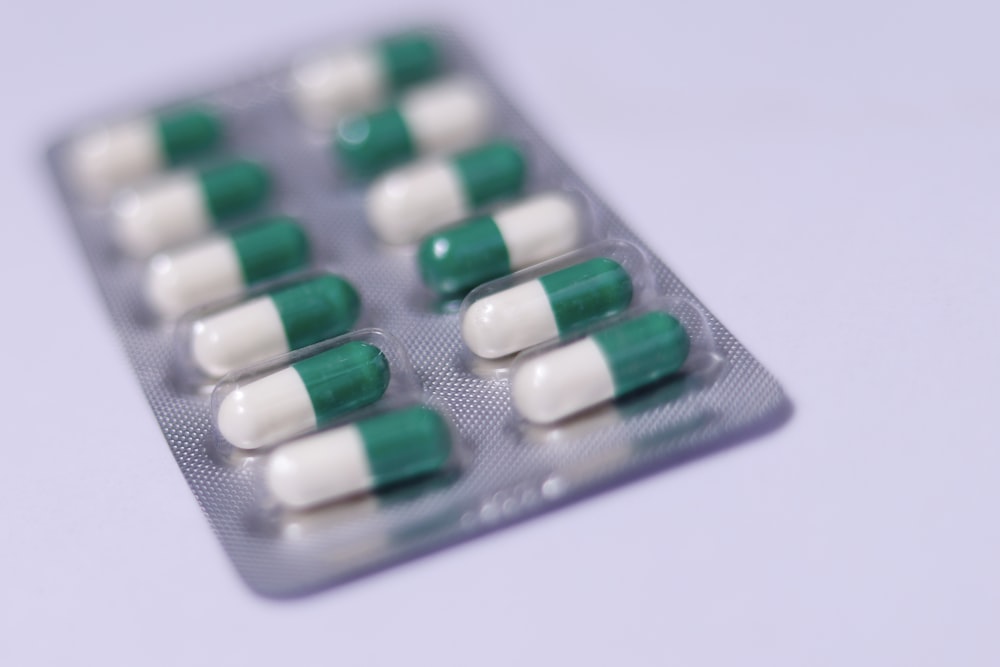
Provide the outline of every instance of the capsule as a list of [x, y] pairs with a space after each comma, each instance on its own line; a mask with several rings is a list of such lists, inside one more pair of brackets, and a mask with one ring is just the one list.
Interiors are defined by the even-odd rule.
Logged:
[[505, 142], [495, 142], [446, 158], [429, 158], [388, 172], [372, 183], [367, 194], [366, 208], [369, 224], [380, 238], [387, 243], [400, 244], [416, 242], [424, 236], [468, 215], [475, 209], [501, 198], [518, 195], [524, 185], [526, 165], [523, 156], [515, 146]]
[[338, 159], [359, 176], [371, 176], [386, 168], [409, 160], [419, 155], [443, 154], [467, 149], [486, 139], [491, 125], [492, 108], [485, 90], [472, 79], [456, 78], [416, 87], [402, 96], [397, 105], [380, 111], [346, 120], [339, 125], [334, 145]]
[[512, 380], [512, 397], [514, 405], [521, 415], [529, 421], [542, 424], [552, 423], [605, 401], [622, 396], [678, 371], [686, 360], [690, 346], [689, 336], [679, 321], [665, 312], [653, 311], [593, 334], [581, 340], [535, 357], [515, 370]]
[[309, 261], [309, 242], [301, 226], [292, 218], [276, 217], [223, 234], [215, 235], [186, 247], [154, 256], [149, 262], [145, 279], [145, 290], [147, 301], [155, 313], [166, 319], [174, 318], [190, 309], [216, 300], [238, 295], [248, 286], [303, 268]]
[[555, 338], [568, 336], [599, 320], [624, 311], [631, 303], [633, 292], [630, 276], [624, 268], [612, 259], [600, 257], [579, 263], [530, 281], [484, 297], [472, 303], [465, 312], [462, 322], [462, 338], [473, 353], [484, 358], [499, 358]]
[[317, 129], [324, 130], [332, 128], [341, 119], [348, 115], [374, 111], [384, 106], [391, 95], [411, 85], [428, 79], [438, 73], [442, 64], [438, 46], [429, 36], [417, 33], [406, 33], [388, 37], [370, 45], [332, 52], [300, 63], [293, 68], [290, 79], [290, 88], [293, 102], [304, 122]]
[[417, 255], [422, 280], [430, 289], [445, 297], [459, 295], [480, 284], [562, 254], [576, 247], [581, 237], [581, 219], [574, 201], [562, 193], [544, 193], [499, 209], [490, 215], [473, 218], [462, 224], [430, 235], [421, 244]]
[[222, 165], [195, 172], [176, 173], [121, 193], [114, 203], [112, 213], [113, 230], [118, 246], [127, 254], [137, 257], [145, 257], [169, 247], [201, 237], [219, 223], [257, 208], [267, 197], [270, 187], [270, 180], [267, 170], [258, 163], [245, 160], [237, 160]]
[[274, 497], [285, 506], [298, 509], [305, 508], [396, 484], [439, 471], [449, 461], [452, 446], [449, 428], [444, 418], [432, 409], [420, 406], [391, 412], [288, 443], [275, 450], [268, 459], [265, 476], [267, 486]]
[[289, 352], [347, 332], [357, 321], [360, 309], [360, 297], [349, 281], [334, 275], [324, 275], [265, 295], [197, 320], [191, 326], [191, 358], [203, 375], [216, 378], [232, 371], [280, 354]]
[[70, 177], [82, 195], [95, 200], [103, 200], [119, 188], [152, 175], [165, 169], [182, 164], [216, 146], [221, 139], [222, 123], [214, 112], [199, 107], [189, 107], [131, 119], [99, 128], [78, 138], [71, 144], [69, 156]]
[[218, 430], [228, 442], [242, 449], [251, 450], [275, 444], [287, 438], [311, 431], [340, 416], [373, 403], [381, 397], [389, 384], [390, 372], [387, 360], [379, 348], [369, 343], [352, 341], [315, 355], [236, 389], [225, 397], [219, 407]]

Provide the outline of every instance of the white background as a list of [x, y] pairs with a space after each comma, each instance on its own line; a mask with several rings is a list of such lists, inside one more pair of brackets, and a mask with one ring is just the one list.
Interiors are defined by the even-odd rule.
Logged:
[[[1000, 304], [1000, 92], [996, 2], [618, 2], [601, 4], [494, 1], [398, 11], [380, 2], [37, 1], [5, 4], [0, 21], [0, 66], [6, 88], [0, 127], [3, 239], [0, 247], [2, 419], [0, 423], [0, 665], [411, 664], [505, 665], [1000, 665], [1000, 456], [997, 424]], [[105, 108], [212, 82], [328, 32], [401, 23], [406, 17], [446, 19], [467, 34], [529, 117], [784, 384], [797, 408], [791, 422], [771, 435], [489, 537], [306, 599], [276, 603], [255, 597], [238, 579], [181, 478], [129, 368], [42, 166], [42, 152], [52, 133]]]

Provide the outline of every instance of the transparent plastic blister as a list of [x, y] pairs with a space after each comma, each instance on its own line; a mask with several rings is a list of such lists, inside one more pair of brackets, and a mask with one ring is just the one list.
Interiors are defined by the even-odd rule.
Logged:
[[[550, 190], [566, 193], [580, 205], [583, 233], [570, 251], [503, 276], [469, 292], [464, 303], [584, 260], [606, 257], [626, 270], [634, 290], [627, 307], [564, 336], [483, 366], [469, 352], [461, 336], [462, 295], [438, 299], [422, 284], [416, 244], [392, 245], [382, 242], [366, 221], [365, 195], [370, 182], [348, 177], [332, 156], [330, 137], [302, 123], [289, 97], [291, 67], [300, 54], [200, 94], [143, 105], [146, 110], [195, 106], [211, 109], [223, 122], [220, 145], [182, 167], [196, 168], [249, 155], [272, 170], [272, 190], [266, 202], [226, 231], [272, 216], [295, 216], [309, 238], [311, 264], [221, 300], [211, 300], [173, 322], [152, 318], [143, 298], [144, 262], [126, 256], [114, 245], [108, 203], [97, 205], [74, 189], [66, 171], [71, 141], [89, 123], [76, 128], [50, 149], [52, 171], [118, 332], [175, 459], [237, 571], [255, 591], [268, 596], [290, 596], [314, 591], [470, 538], [642, 475], [717, 449], [782, 422], [788, 404], [777, 382], [574, 172], [561, 161], [511, 104], [454, 33], [436, 28], [425, 31], [440, 47], [441, 76], [470, 75], [486, 87], [495, 106], [492, 140], [509, 140], [522, 149], [527, 167], [522, 191], [469, 207], [468, 216], [488, 215], [525, 197]], [[684, 367], [670, 377], [557, 423], [542, 426], [524, 420], [511, 402], [511, 367], [643, 313], [661, 310], [681, 321], [692, 342]], [[452, 455], [435, 473], [357, 493], [307, 509], [284, 507], [261, 481], [273, 454], [304, 438], [331, 433], [418, 404], [431, 407], [446, 419]], [[277, 442], [246, 452], [227, 443], [216, 424], [221, 405], [236, 389], [349, 343], [374, 344], [385, 352], [390, 381], [380, 398], [315, 424], [313, 433], [286, 434]], [[344, 277], [358, 290], [361, 312], [350, 333], [276, 355], [226, 375], [216, 387], [190, 364], [191, 331], [196, 321], [327, 271]], [[363, 35], [329, 40], [322, 48], [369, 43]], [[144, 109], [130, 108], [106, 114], [109, 120], [144, 116]]]
[[[197, 392], [211, 391], [223, 376], [347, 333], [353, 330], [374, 327], [373, 317], [365, 308], [363, 296], [350, 278], [329, 265], [322, 269], [303, 271], [255, 286], [238, 296], [224, 299], [190, 310], [177, 321], [174, 328], [174, 377], [179, 390]], [[334, 303], [319, 326], [290, 339], [274, 299], [317, 286], [336, 291], [332, 296], [339, 297], [340, 303]], [[310, 306], [329, 306], [328, 302], [317, 303], [314, 296]]]

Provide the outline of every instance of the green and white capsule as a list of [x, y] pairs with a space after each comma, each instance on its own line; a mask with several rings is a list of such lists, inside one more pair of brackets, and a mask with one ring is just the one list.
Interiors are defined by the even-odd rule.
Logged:
[[301, 509], [397, 484], [442, 470], [451, 456], [452, 442], [448, 424], [440, 414], [429, 408], [420, 406], [387, 413], [286, 444], [275, 450], [268, 459], [265, 477], [267, 486], [274, 497], [284, 506]]
[[359, 316], [361, 302], [356, 290], [346, 279], [333, 275], [324, 275], [262, 296], [196, 320], [191, 327], [191, 358], [198, 369], [206, 376], [216, 378], [235, 370], [345, 333], [353, 328]]
[[221, 402], [217, 418], [219, 432], [230, 443], [242, 449], [251, 450], [275, 444], [288, 438], [314, 430], [338, 417], [373, 403], [383, 395], [390, 381], [390, 368], [380, 348], [368, 343], [352, 341], [320, 353], [233, 390]]
[[601, 257], [579, 263], [482, 298], [472, 303], [465, 312], [462, 322], [462, 337], [472, 353], [485, 358], [499, 358], [556, 338], [570, 335], [601, 319], [617, 314], [628, 308], [633, 296], [632, 281], [627, 271], [612, 259]]
[[263, 203], [270, 191], [270, 178], [266, 169], [258, 163], [246, 160], [236, 160], [225, 164], [195, 172], [179, 172], [125, 191], [115, 201], [112, 209], [113, 229], [118, 246], [126, 253], [135, 257], [145, 257], [169, 247], [201, 237], [221, 223], [253, 210]]
[[349, 115], [374, 111], [384, 106], [392, 95], [415, 83], [429, 79], [438, 73], [441, 67], [441, 58], [438, 45], [427, 35], [412, 32], [388, 37], [370, 45], [333, 51], [304, 61], [294, 66], [290, 76], [290, 91], [294, 105], [305, 122], [316, 129], [325, 130], [333, 128], [339, 120]]
[[98, 128], [76, 139], [71, 145], [69, 155], [71, 178], [82, 195], [95, 200], [103, 200], [120, 188], [164, 170], [181, 164], [208, 151], [219, 143], [222, 133], [222, 123], [215, 113], [201, 107], [189, 107], [136, 118]]
[[192, 245], [154, 256], [148, 265], [145, 283], [147, 301], [156, 314], [170, 320], [195, 307], [242, 293], [247, 287], [304, 268], [309, 260], [309, 243], [304, 230], [293, 218], [277, 217], [209, 237]]
[[688, 355], [690, 346], [689, 336], [678, 320], [664, 312], [654, 311], [613, 326], [573, 343], [535, 357], [516, 369], [511, 382], [513, 403], [520, 414], [529, 421], [542, 424], [552, 423], [601, 403], [621, 396], [652, 383], [680, 370]]
[[573, 199], [565, 194], [552, 192], [537, 195], [499, 209], [489, 215], [474, 218], [454, 227], [430, 235], [420, 244], [418, 262], [422, 279], [429, 288], [443, 296], [459, 295], [480, 284], [563, 254], [577, 246], [581, 237], [581, 216]]
[[524, 186], [526, 166], [521, 150], [507, 142], [495, 142], [446, 158], [430, 158], [398, 168], [383, 175], [369, 187], [366, 204], [368, 222], [375, 232], [384, 242], [396, 244], [414, 243], [430, 233], [468, 216], [475, 209], [504, 197], [517, 196]]
[[403, 94], [396, 105], [380, 111], [347, 119], [339, 125], [334, 144], [338, 160], [359, 176], [371, 176], [391, 166], [408, 161], [415, 157], [456, 152], [477, 145], [487, 138], [492, 122], [492, 105], [485, 89], [474, 80], [463, 78], [454, 78], [421, 85]]

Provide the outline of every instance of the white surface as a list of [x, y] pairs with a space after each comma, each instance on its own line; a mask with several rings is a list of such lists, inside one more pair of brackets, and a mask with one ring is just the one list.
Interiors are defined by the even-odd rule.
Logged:
[[288, 341], [280, 314], [271, 296], [263, 296], [196, 320], [192, 325], [191, 354], [198, 368], [209, 377], [220, 377], [232, 371], [289, 351]]
[[491, 216], [500, 232], [507, 250], [511, 269], [515, 271], [558, 256], [576, 247], [580, 238], [580, 215], [572, 198], [557, 192], [551, 192], [527, 198], [515, 204], [498, 209]]
[[341, 119], [350, 114], [374, 111], [386, 102], [388, 83], [377, 53], [365, 45], [341, 50], [335, 47], [330, 52], [310, 57], [296, 64], [292, 70], [289, 85], [292, 99], [301, 116], [310, 125], [320, 130], [332, 128]]
[[421, 154], [437, 154], [455, 152], [472, 147], [488, 138], [492, 126], [493, 114], [492, 104], [484, 88], [471, 79], [458, 77], [442, 80], [414, 88], [400, 99], [399, 108], [417, 150]]
[[193, 172], [180, 172], [122, 192], [113, 203], [114, 234], [118, 246], [132, 257], [143, 258], [181, 243], [193, 241], [207, 233], [211, 228], [211, 214], [207, 208], [200, 181]]
[[76, 139], [70, 154], [72, 179], [75, 185], [84, 196], [96, 202], [102, 202], [118, 188], [153, 174], [161, 169], [163, 164], [159, 134], [154, 119], [147, 117], [140, 117], [96, 128]]
[[145, 280], [145, 291], [148, 302], [155, 312], [165, 319], [175, 318], [196, 307], [239, 294], [244, 288], [243, 272], [232, 240], [227, 236], [214, 236], [176, 250], [157, 254], [149, 260]]
[[462, 183], [456, 170], [450, 162], [439, 158], [428, 158], [387, 172], [372, 183], [366, 194], [366, 213], [369, 224], [373, 230], [383, 241], [393, 244], [403, 244], [417, 242], [426, 235], [462, 218], [469, 212]]
[[220, 433], [232, 444], [243, 449], [251, 450], [276, 444], [290, 437], [316, 429], [316, 418], [311, 398], [301, 376], [294, 367], [290, 366], [238, 387], [224, 398], [219, 408], [217, 422]]
[[289, 507], [304, 508], [361, 492], [372, 487], [372, 477], [364, 442], [358, 429], [354, 426], [347, 426], [303, 438], [279, 447], [269, 456], [266, 471], [267, 485], [278, 501]]
[[548, 296], [541, 282], [537, 278], [479, 299], [472, 303], [463, 314], [461, 324], [463, 340], [472, 352], [483, 358], [496, 359], [558, 337], [559, 329]]
[[514, 406], [525, 418], [535, 423], [545, 424], [552, 423], [614, 397], [615, 393], [614, 378], [603, 353], [595, 342], [588, 337], [570, 345], [552, 350], [529, 360], [515, 370], [511, 380], [511, 394]]
[[0, 264], [5, 309], [3, 444], [0, 663], [7, 665], [331, 665], [410, 665], [426, 661], [465, 666], [553, 665], [994, 666], [1000, 663], [996, 624], [1000, 609], [1000, 451], [996, 426], [997, 378], [1000, 111], [996, 2], [840, 2], [576, 3], [494, 2], [439, 3], [436, 13], [462, 28], [531, 119], [785, 385], [797, 407], [791, 422], [771, 434], [490, 536], [312, 597], [280, 603], [257, 598], [238, 580], [181, 477], [120, 348], [39, 158], [53, 133], [85, 116], [199, 87], [325, 32], [406, 19], [399, 8], [374, 2], [358, 7], [290, 0], [274, 4], [95, 2], [10, 5], [1, 47], [10, 92], [0, 130], [0, 164], [8, 226], [19, 242]]

